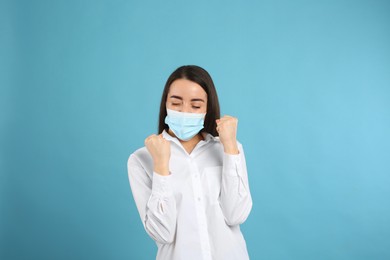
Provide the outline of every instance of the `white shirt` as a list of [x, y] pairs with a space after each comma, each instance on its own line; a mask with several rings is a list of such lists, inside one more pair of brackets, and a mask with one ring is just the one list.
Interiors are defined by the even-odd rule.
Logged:
[[149, 236], [156, 242], [158, 249], [156, 260], [242, 260], [249, 259], [245, 241], [239, 225], [247, 219], [252, 207], [252, 201], [249, 188], [246, 164], [242, 146], [238, 141], [239, 154], [233, 155], [225, 153], [219, 138], [207, 133], [202, 133], [205, 139], [200, 141], [189, 155], [177, 138], [171, 136], [164, 129], [162, 136], [171, 142], [171, 155], [169, 165], [170, 175], [166, 176], [159, 175], [153, 171], [153, 160], [146, 147], [142, 147], [128, 157], [128, 175], [132, 193], [144, 227]]

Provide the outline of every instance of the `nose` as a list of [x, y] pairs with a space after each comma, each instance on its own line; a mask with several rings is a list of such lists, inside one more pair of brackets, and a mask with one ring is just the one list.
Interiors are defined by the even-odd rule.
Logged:
[[192, 111], [191, 112], [192, 107], [191, 109], [191, 104], [184, 103], [182, 107], [182, 111], [180, 112], [191, 113]]

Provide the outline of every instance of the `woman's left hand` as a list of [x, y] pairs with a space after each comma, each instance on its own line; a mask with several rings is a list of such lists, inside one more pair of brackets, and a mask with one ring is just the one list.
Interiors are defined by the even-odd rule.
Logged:
[[220, 140], [224, 147], [224, 149], [225, 153], [232, 154], [238, 154], [239, 152], [237, 145], [237, 141], [236, 139], [238, 120], [237, 118], [230, 116], [226, 115], [221, 118], [216, 120], [217, 126], [216, 130], [219, 134]]

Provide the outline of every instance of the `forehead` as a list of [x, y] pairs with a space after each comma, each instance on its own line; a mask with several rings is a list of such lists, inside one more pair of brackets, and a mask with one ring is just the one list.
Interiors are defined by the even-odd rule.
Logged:
[[176, 79], [171, 85], [168, 94], [168, 98], [172, 95], [176, 95], [181, 97], [185, 99], [198, 98], [208, 99], [207, 98], [207, 94], [203, 88], [198, 84], [189, 80], [185, 79]]

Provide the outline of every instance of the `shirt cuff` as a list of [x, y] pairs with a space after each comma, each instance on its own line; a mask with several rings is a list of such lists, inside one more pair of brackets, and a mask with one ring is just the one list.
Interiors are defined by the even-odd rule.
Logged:
[[171, 174], [166, 176], [161, 175], [155, 172], [153, 172], [152, 187], [152, 194], [154, 195], [166, 197], [167, 196], [171, 196], [173, 193], [171, 185]]
[[239, 166], [241, 162], [241, 154], [230, 154], [224, 153], [223, 160], [223, 165], [226, 173], [231, 176], [235, 176], [239, 175], [238, 170]]

